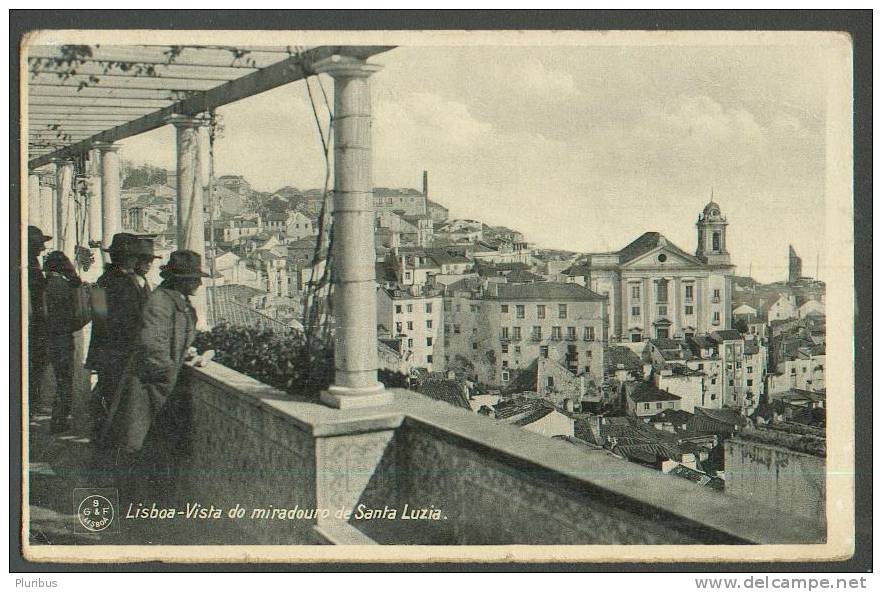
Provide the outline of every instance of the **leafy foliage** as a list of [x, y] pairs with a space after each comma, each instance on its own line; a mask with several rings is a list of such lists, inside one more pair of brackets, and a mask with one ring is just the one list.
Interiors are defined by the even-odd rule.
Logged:
[[160, 168], [148, 165], [133, 168], [128, 171], [122, 183], [122, 188], [127, 189], [135, 187], [145, 187], [151, 185], [158, 184], [163, 185], [167, 183], [167, 171]]
[[[307, 348], [304, 337], [298, 333], [278, 333], [270, 329], [220, 324], [208, 332], [199, 332], [193, 345], [200, 351], [214, 349], [216, 353], [214, 361], [251, 377], [263, 383], [298, 396], [317, 398], [320, 392], [331, 384], [334, 368], [334, 355], [333, 348], [314, 345], [312, 349]], [[407, 388], [407, 379], [404, 375], [381, 370], [379, 378], [387, 387]]]

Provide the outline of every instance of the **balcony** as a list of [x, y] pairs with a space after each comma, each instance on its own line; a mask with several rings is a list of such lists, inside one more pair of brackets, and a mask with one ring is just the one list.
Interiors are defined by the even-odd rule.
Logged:
[[[230, 501], [248, 490], [254, 507], [270, 505], [366, 508], [435, 506], [449, 519], [414, 523], [398, 520], [317, 520], [293, 533], [290, 523], [274, 528], [258, 523], [247, 535], [261, 541], [384, 544], [675, 544], [805, 542], [824, 538], [816, 524], [693, 487], [666, 475], [602, 455], [580, 455], [567, 443], [551, 440], [406, 391], [396, 391], [394, 403], [382, 408], [340, 411], [290, 397], [218, 364], [190, 371], [194, 443], [183, 474], [196, 477], [185, 486]], [[232, 450], [226, 442], [242, 442]]]
[[[817, 520], [790, 515], [708, 490], [664, 474], [602, 454], [588, 454], [568, 443], [544, 437], [408, 391], [396, 390], [391, 405], [342, 411], [283, 393], [214, 362], [206, 367], [185, 369], [190, 412], [188, 419], [192, 440], [177, 465], [174, 498], [209, 502], [221, 508], [328, 508], [331, 515], [297, 520], [252, 520], [184, 521], [166, 534], [177, 544], [227, 544], [458, 545], [575, 544], [610, 545], [693, 544], [697, 558], [712, 544], [803, 543], [824, 541], [824, 525]], [[396, 509], [435, 508], [447, 518], [438, 520], [365, 519], [366, 511]], [[102, 534], [96, 542], [104, 544], [142, 544], [141, 536], [169, 542], [124, 523], [120, 532]], [[67, 486], [41, 477], [32, 491], [32, 497]], [[74, 455], [46, 453], [46, 459], [35, 458], [36, 465], [70, 462]], [[59, 466], [45, 473], [70, 479], [76, 473]], [[31, 447], [39, 456], [46, 447], [37, 440]], [[31, 438], [50, 438], [48, 432], [34, 431]], [[150, 550], [150, 557], [163, 557], [162, 547]], [[339, 518], [335, 510], [352, 512], [348, 519]], [[56, 443], [71, 448], [75, 440]]]

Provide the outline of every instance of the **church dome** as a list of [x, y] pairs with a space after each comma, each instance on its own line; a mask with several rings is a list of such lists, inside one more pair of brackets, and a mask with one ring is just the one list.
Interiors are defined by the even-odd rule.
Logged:
[[723, 218], [720, 206], [715, 201], [711, 201], [704, 207], [702, 217], [706, 220], [722, 220]]

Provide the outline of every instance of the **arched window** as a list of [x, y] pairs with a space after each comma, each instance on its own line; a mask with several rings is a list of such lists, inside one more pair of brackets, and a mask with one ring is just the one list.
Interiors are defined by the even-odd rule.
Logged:
[[717, 251], [721, 251], [721, 233], [718, 231], [714, 231], [712, 237], [712, 250]]

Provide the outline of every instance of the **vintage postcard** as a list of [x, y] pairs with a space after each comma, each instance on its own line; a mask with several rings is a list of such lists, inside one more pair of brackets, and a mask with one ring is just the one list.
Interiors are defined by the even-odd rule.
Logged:
[[28, 33], [21, 48], [22, 252], [23, 552], [29, 560], [52, 562], [352, 562], [819, 561], [848, 558], [854, 551], [854, 297], [852, 155], [852, 47], [849, 35], [830, 32], [448, 31], [167, 31], [47, 30]]

